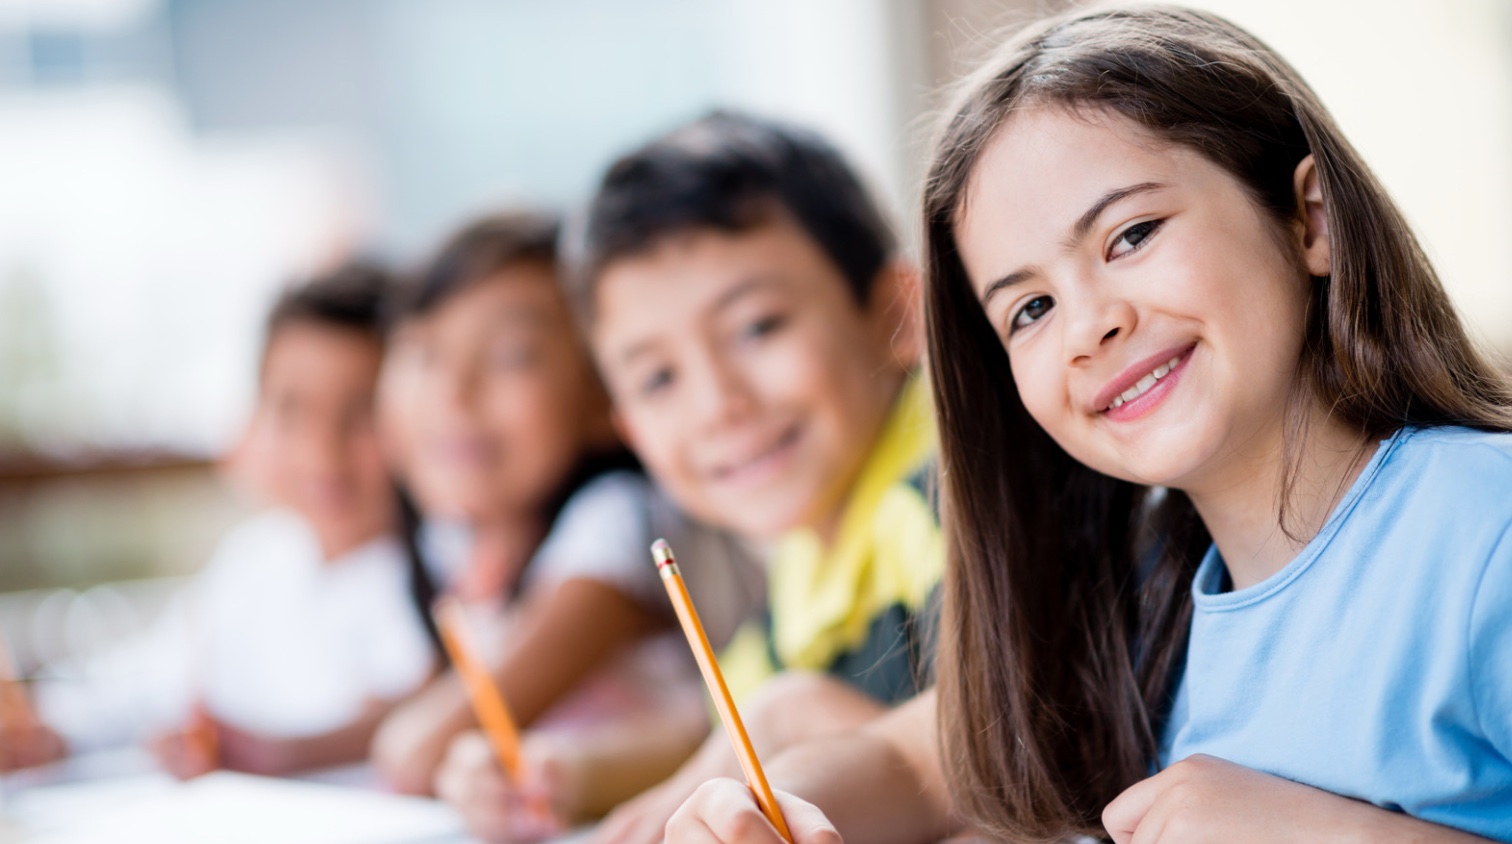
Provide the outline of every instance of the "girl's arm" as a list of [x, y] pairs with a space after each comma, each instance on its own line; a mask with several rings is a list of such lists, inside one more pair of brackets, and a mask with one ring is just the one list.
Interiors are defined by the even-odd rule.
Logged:
[[[931, 690], [855, 732], [799, 745], [771, 760], [766, 769], [770, 782], [784, 793], [778, 797], [797, 844], [838, 844], [840, 838], [877, 844], [923, 844], [941, 839], [956, 829], [938, 753], [935, 694]], [[761, 815], [745, 783], [726, 779], [704, 784], [667, 824], [667, 842], [723, 842], [727, 844], [780, 844], [780, 839]]]
[[1129, 788], [1104, 810], [1103, 821], [1116, 844], [1184, 844], [1188, 842], [1223, 841], [1237, 844], [1279, 842], [1353, 842], [1381, 844], [1442, 842], [1446, 844], [1470, 844], [1484, 839], [1264, 773], [1213, 757], [1197, 755], [1182, 761]]
[[[824, 675], [796, 671], [783, 673], [764, 684], [742, 708], [742, 717], [759, 759], [775, 759], [781, 751], [818, 738], [839, 734], [876, 720], [887, 711], [885, 707], [846, 684]], [[656, 844], [662, 840], [666, 824], [681, 805], [690, 798], [700, 785], [715, 778], [741, 776], [741, 767], [726, 732], [716, 727], [698, 750], [672, 777], [615, 810], [599, 825], [590, 841], [594, 844]]]
[[[552, 819], [565, 828], [599, 817], [614, 806], [671, 774], [695, 750], [708, 728], [701, 687], [686, 698], [632, 717], [562, 733], [536, 732], [525, 736], [521, 753], [522, 781], [513, 783], [500, 768], [492, 750], [480, 732], [465, 733], [454, 740], [436, 779], [438, 796], [458, 809], [473, 837], [492, 842], [526, 841], [539, 826], [540, 804], [550, 806]], [[661, 841], [659, 826], [653, 841]]]
[[[519, 622], [493, 675], [520, 727], [527, 726], [623, 646], [666, 623], [635, 600], [603, 582], [588, 578], [573, 578], [525, 596]], [[408, 704], [400, 707], [376, 732], [371, 756], [381, 772], [402, 792], [431, 794], [433, 779], [451, 739], [476, 724], [466, 693], [450, 670]]]

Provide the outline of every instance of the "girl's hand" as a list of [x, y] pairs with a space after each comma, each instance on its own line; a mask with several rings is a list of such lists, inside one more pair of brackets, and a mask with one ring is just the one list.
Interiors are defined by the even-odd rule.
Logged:
[[[744, 783], [729, 779], [718, 779], [703, 784], [666, 825], [666, 844], [783, 844], [783, 839], [762, 813], [749, 789]], [[786, 792], [774, 791], [784, 818], [793, 836], [793, 844], [843, 844], [841, 837], [818, 808]]]
[[1127, 789], [1103, 810], [1103, 823], [1116, 844], [1183, 844], [1187, 842], [1329, 842], [1355, 840], [1383, 842], [1396, 840], [1462, 842], [1481, 840], [1468, 835], [1209, 756], [1194, 755]]
[[588, 844], [658, 844], [664, 840], [668, 821], [696, 790], [697, 784], [686, 785], [679, 776], [652, 788], [615, 808], [596, 826]]
[[554, 742], [532, 742], [528, 737], [521, 753], [522, 783], [512, 783], [499, 766], [492, 747], [481, 731], [469, 731], [458, 736], [452, 743], [436, 777], [435, 788], [437, 795], [460, 812], [471, 835], [481, 840], [495, 843], [537, 841], [560, 834], [567, 828], [558, 805], [569, 796], [563, 793], [564, 763], [553, 755], [560, 745]]

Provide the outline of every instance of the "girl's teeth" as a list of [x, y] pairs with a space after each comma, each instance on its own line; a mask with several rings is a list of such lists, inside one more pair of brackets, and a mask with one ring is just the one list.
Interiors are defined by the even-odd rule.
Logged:
[[1110, 409], [1119, 407], [1124, 403], [1138, 397], [1152, 387], [1180, 363], [1181, 356], [1179, 355], [1169, 361], [1157, 367], [1153, 371], [1142, 378], [1133, 386], [1115, 398], [1110, 405]]

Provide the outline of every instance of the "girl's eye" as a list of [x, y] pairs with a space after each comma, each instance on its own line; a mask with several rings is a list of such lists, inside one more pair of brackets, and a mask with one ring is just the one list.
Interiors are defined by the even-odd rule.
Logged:
[[537, 361], [536, 350], [530, 345], [507, 345], [494, 347], [489, 351], [488, 360], [492, 368], [502, 370], [511, 370], [529, 367]]
[[1054, 305], [1053, 299], [1047, 296], [1036, 296], [1025, 304], [1015, 315], [1012, 322], [1011, 331], [1016, 331], [1029, 326], [1041, 319]]
[[661, 391], [671, 384], [673, 379], [671, 369], [657, 369], [641, 382], [638, 392], [643, 397], [650, 397]]
[[1163, 220], [1148, 220], [1131, 226], [1123, 231], [1114, 242], [1108, 256], [1110, 260], [1130, 254], [1143, 246], [1156, 232], [1163, 225]]

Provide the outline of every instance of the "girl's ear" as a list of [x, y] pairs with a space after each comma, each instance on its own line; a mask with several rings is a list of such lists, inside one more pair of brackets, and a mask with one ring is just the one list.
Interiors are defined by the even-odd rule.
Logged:
[[922, 321], [920, 316], [921, 274], [916, 265], [904, 258], [894, 258], [886, 263], [879, 272], [871, 291], [871, 308], [879, 331], [883, 333], [894, 360], [905, 370], [911, 370], [918, 364], [922, 351]]
[[1299, 163], [1294, 173], [1294, 189], [1301, 218], [1298, 222], [1302, 257], [1310, 275], [1316, 277], [1328, 276], [1331, 271], [1331, 246], [1327, 215], [1314, 157], [1310, 154]]

